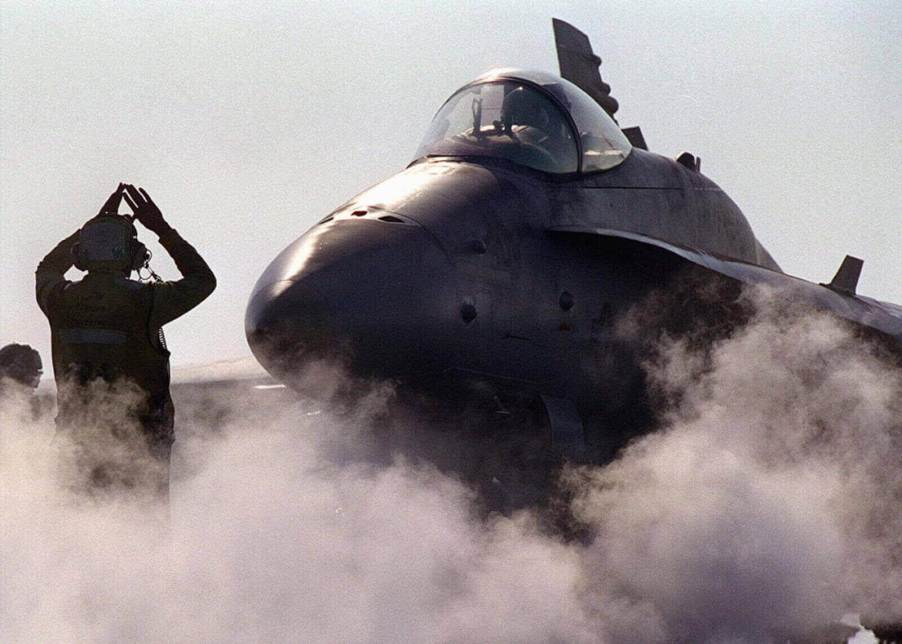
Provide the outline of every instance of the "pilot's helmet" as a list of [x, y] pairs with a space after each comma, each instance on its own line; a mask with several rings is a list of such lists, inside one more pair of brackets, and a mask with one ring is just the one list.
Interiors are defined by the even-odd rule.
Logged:
[[38, 386], [43, 370], [43, 366], [39, 353], [29, 345], [9, 344], [0, 349], [0, 379], [7, 378], [26, 386], [33, 388]]
[[543, 130], [547, 130], [551, 121], [551, 116], [548, 112], [549, 108], [548, 101], [536, 91], [520, 85], [505, 95], [502, 106], [502, 118], [505, 130], [509, 132], [514, 125], [533, 127]]

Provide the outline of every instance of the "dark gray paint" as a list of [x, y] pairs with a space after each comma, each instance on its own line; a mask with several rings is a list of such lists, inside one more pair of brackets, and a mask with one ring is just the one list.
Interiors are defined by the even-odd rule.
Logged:
[[475, 382], [482, 390], [522, 399], [541, 398], [557, 410], [575, 406], [584, 418], [613, 417], [642, 403], [644, 392], [639, 360], [642, 340], [655, 337], [661, 329], [649, 327], [630, 337], [616, 331], [618, 319], [652, 290], [668, 284], [689, 267], [715, 279], [737, 284], [767, 283], [791, 289], [794, 297], [902, 343], [902, 309], [786, 276], [755, 237], [740, 208], [715, 184], [690, 165], [634, 148], [624, 162], [611, 170], [587, 175], [551, 176], [496, 159], [422, 158], [394, 177], [354, 197], [288, 247], [262, 275], [250, 299], [246, 321], [248, 341], [259, 361], [274, 375], [292, 383], [292, 375], [310, 358], [342, 359], [356, 373], [396, 379], [406, 388], [424, 388], [441, 397], [461, 390], [454, 384]]

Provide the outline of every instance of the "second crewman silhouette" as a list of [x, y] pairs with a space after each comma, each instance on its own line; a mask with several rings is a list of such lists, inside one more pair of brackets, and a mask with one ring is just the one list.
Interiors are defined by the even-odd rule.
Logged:
[[[37, 303], [50, 321], [53, 365], [57, 385], [58, 429], [70, 437], [76, 447], [80, 484], [91, 490], [114, 487], [135, 488], [168, 498], [169, 462], [174, 436], [174, 407], [170, 393], [169, 354], [161, 327], [192, 309], [212, 293], [217, 282], [211, 270], [194, 248], [165, 220], [160, 210], [143, 189], [120, 183], [96, 216], [56, 246], [38, 265], [36, 276]], [[143, 281], [131, 279], [133, 272], [148, 268], [150, 253], [138, 239], [134, 219], [159, 236], [159, 242], [170, 255], [183, 277], [172, 281]], [[64, 274], [73, 266], [87, 273], [80, 281], [68, 281]], [[131, 217], [117, 214], [123, 197], [135, 214]]]

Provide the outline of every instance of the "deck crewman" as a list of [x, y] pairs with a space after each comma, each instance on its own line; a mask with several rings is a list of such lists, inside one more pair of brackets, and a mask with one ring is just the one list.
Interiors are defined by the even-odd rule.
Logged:
[[[52, 355], [58, 402], [57, 428], [71, 439], [76, 448], [80, 484], [88, 490], [123, 487], [168, 498], [170, 456], [174, 437], [174, 408], [170, 392], [169, 354], [161, 327], [188, 312], [212, 293], [217, 280], [201, 256], [167, 221], [145, 190], [121, 183], [96, 215], [77, 231], [63, 240], [37, 265], [36, 292], [38, 304], [49, 320], [52, 339]], [[175, 281], [162, 281], [149, 268], [150, 253], [138, 238], [135, 219], [157, 236], [183, 276]], [[79, 281], [68, 281], [64, 275], [73, 266], [87, 274]], [[133, 209], [133, 217], [117, 214], [122, 198]], [[154, 279], [142, 279], [143, 270]], [[131, 279], [135, 271], [140, 279]]]

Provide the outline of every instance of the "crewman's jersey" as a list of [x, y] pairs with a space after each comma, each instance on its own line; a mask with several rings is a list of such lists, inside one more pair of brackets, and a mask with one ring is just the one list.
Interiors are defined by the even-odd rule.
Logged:
[[58, 384], [60, 415], [65, 422], [69, 398], [77, 393], [78, 388], [98, 379], [111, 383], [126, 380], [137, 385], [147, 396], [147, 406], [141, 416], [171, 416], [172, 405], [169, 393], [169, 354], [162, 336], [162, 326], [193, 308], [215, 289], [215, 278], [207, 265], [192, 246], [172, 230], [160, 236], [160, 242], [173, 258], [183, 277], [179, 280], [156, 283], [144, 283], [128, 279], [124, 274], [91, 272], [80, 281], [70, 282], [63, 277], [72, 264], [71, 248], [77, 238], [77, 234], [60, 243], [39, 265], [36, 275], [37, 299], [51, 326], [54, 373]]
[[88, 274], [83, 280], [69, 284], [59, 295], [47, 312], [51, 328], [54, 369], [58, 383], [83, 385], [99, 378], [111, 383], [125, 378], [135, 383], [150, 396], [151, 407], [158, 407], [167, 399], [169, 390], [169, 353], [160, 338], [161, 329], [150, 324], [154, 298], [153, 286], [108, 273]]

